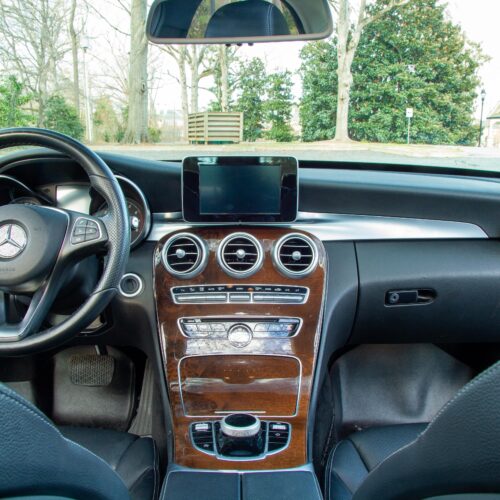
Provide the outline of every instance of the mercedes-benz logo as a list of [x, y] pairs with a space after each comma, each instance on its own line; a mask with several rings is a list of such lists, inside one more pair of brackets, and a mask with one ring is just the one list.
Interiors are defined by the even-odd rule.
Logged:
[[28, 239], [26, 232], [22, 227], [16, 224], [9, 223], [0, 226], [0, 258], [7, 259], [11, 259], [16, 257], [22, 253], [26, 247]]

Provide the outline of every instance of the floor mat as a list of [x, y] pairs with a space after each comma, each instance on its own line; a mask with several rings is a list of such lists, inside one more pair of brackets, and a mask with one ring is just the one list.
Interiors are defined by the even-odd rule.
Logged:
[[131, 360], [124, 354], [116, 349], [108, 348], [105, 354], [98, 353], [94, 347], [89, 346], [71, 348], [61, 352], [54, 357], [54, 388], [52, 418], [57, 425], [65, 425], [107, 428], [116, 430], [125, 431], [129, 428], [134, 411], [136, 395], [134, 366]]
[[344, 355], [336, 361], [332, 368], [332, 386], [335, 408], [335, 426], [337, 439], [341, 439], [354, 431], [370, 427], [396, 424], [429, 422], [437, 413], [474, 375], [472, 369], [432, 344], [413, 344], [411, 345], [362, 345]]

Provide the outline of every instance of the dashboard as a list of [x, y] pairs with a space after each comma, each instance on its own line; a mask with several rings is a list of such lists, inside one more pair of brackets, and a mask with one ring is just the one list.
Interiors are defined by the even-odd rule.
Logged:
[[[266, 218], [278, 214], [274, 201], [290, 186], [266, 192], [272, 199], [262, 213], [250, 214], [232, 207], [241, 200], [225, 198], [222, 205], [209, 198], [204, 201], [205, 210], [192, 211], [193, 218], [183, 214], [183, 190], [191, 189], [195, 199], [203, 195], [198, 182], [183, 184], [182, 163], [144, 160], [109, 154], [101, 155], [117, 176], [126, 196], [132, 229], [132, 249], [121, 289], [96, 331], [83, 333], [78, 342], [98, 343], [136, 347], [158, 362], [170, 406], [175, 462], [198, 469], [268, 469], [298, 466], [306, 462], [312, 440], [310, 431], [321, 382], [335, 353], [363, 343], [434, 343], [442, 345], [498, 342], [500, 262], [500, 184], [499, 179], [447, 172], [397, 171], [369, 166], [301, 164], [295, 202], [296, 218]], [[90, 186], [79, 166], [54, 153], [33, 151], [0, 158], [0, 202], [42, 204], [97, 215], [104, 215], [107, 207]], [[214, 440], [221, 419], [231, 412], [249, 412], [260, 417], [265, 438], [257, 454], [236, 456]], [[233, 220], [221, 220], [217, 217], [229, 214]], [[205, 193], [217, 193], [216, 184]], [[244, 220], [249, 215], [260, 220]]]

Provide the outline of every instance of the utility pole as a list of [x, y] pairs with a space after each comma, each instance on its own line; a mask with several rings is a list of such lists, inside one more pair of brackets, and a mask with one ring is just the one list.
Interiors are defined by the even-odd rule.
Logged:
[[82, 48], [83, 50], [83, 68], [84, 72], [85, 102], [86, 127], [87, 135], [87, 139], [88, 143], [92, 143], [94, 139], [93, 134], [93, 126], [92, 117], [91, 100], [89, 80], [88, 76], [87, 57], [87, 52], [89, 47], [88, 40], [84, 39]]

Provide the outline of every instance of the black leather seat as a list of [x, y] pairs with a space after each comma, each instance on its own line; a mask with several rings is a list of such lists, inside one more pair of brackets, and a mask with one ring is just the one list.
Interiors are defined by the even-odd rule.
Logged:
[[325, 473], [325, 498], [333, 500], [411, 500], [467, 494], [461, 500], [467, 500], [482, 494], [500, 493], [500, 362], [468, 383], [443, 409], [429, 425], [422, 424], [391, 426], [370, 429], [356, 433], [339, 443], [331, 453]]
[[227, 4], [216, 11], [211, 18], [208, 24], [205, 35], [208, 38], [240, 37], [271, 36], [290, 35], [290, 31], [286, 20], [280, 9], [268, 1], [262, 0], [246, 0]]
[[135, 500], [150, 500], [156, 497], [158, 492], [158, 463], [157, 452], [153, 439], [114, 431], [82, 428], [56, 428], [51, 421], [36, 408], [12, 390], [0, 383], [0, 497], [53, 496], [76, 499], [119, 500], [131, 498]]

